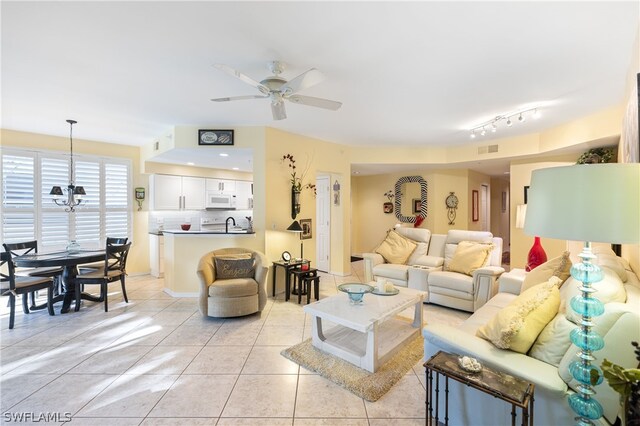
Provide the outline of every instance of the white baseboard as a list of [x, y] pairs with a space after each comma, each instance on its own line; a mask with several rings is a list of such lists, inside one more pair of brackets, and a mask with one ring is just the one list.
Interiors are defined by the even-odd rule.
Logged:
[[173, 297], [180, 298], [195, 298], [199, 297], [199, 293], [195, 292], [175, 292], [170, 289], [164, 287], [163, 291]]

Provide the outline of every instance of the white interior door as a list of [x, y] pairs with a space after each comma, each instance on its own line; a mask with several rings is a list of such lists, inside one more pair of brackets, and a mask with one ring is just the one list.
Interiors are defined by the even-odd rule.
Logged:
[[489, 214], [488, 191], [488, 185], [482, 185], [481, 188], [480, 212], [481, 230], [484, 231], [489, 231]]
[[330, 180], [329, 176], [318, 176], [316, 179], [316, 188], [317, 192], [316, 199], [316, 242], [317, 264], [317, 269], [324, 272], [330, 272], [330, 209], [331, 205]]

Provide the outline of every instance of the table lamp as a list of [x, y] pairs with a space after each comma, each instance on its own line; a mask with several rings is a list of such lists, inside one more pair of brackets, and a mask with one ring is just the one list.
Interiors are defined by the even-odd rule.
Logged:
[[287, 231], [298, 233], [300, 238], [301, 244], [301, 254], [300, 258], [303, 259], [303, 244], [302, 235], [303, 229], [299, 222], [295, 219], [292, 224], [287, 228]]
[[[528, 272], [547, 261], [547, 256], [541, 244], [539, 236], [534, 236], [534, 241], [533, 245], [528, 253], [527, 262], [525, 269]], [[527, 209], [526, 203], [521, 205], [517, 205], [516, 210], [516, 228], [522, 229], [524, 226]]]
[[604, 339], [592, 330], [593, 324], [592, 318], [603, 314], [604, 306], [593, 294], [592, 283], [602, 280], [602, 272], [598, 266], [592, 263], [595, 257], [591, 249], [591, 243], [598, 242], [625, 244], [636, 244], [640, 242], [640, 163], [623, 164], [589, 164], [541, 169], [533, 172], [529, 193], [528, 212], [524, 226], [524, 233], [558, 239], [584, 241], [584, 247], [579, 256], [582, 262], [574, 264], [571, 269], [571, 275], [582, 284], [580, 288], [581, 294], [570, 299], [571, 308], [581, 316], [581, 325], [570, 333], [571, 340], [580, 350], [575, 361], [571, 363], [569, 369], [573, 377], [579, 383], [577, 392], [569, 396], [568, 404], [577, 415], [576, 419], [577, 425], [591, 425], [603, 415], [603, 407], [594, 397], [591, 381], [591, 370], [597, 370], [599, 379], [595, 385], [601, 384], [603, 375], [600, 367], [591, 363], [596, 359], [591, 353], [604, 348]]

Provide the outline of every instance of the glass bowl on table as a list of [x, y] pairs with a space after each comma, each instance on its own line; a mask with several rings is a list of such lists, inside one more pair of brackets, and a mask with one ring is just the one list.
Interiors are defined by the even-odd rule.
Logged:
[[375, 289], [371, 285], [359, 283], [346, 283], [338, 286], [338, 290], [347, 293], [349, 298], [350, 304], [354, 305], [358, 305], [363, 303], [363, 298], [365, 293], [370, 293]]

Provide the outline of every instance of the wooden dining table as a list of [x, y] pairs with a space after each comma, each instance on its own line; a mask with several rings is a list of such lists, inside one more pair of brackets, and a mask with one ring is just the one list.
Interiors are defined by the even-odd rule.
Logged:
[[[54, 297], [54, 303], [62, 301], [62, 307], [60, 312], [63, 314], [69, 312], [71, 303], [75, 298], [75, 278], [78, 274], [78, 265], [105, 260], [106, 251], [103, 249], [96, 250], [64, 251], [49, 253], [41, 253], [18, 256], [13, 258], [14, 263], [20, 267], [63, 267], [62, 279], [63, 293]], [[97, 302], [102, 301], [101, 298], [82, 292], [81, 299]]]

